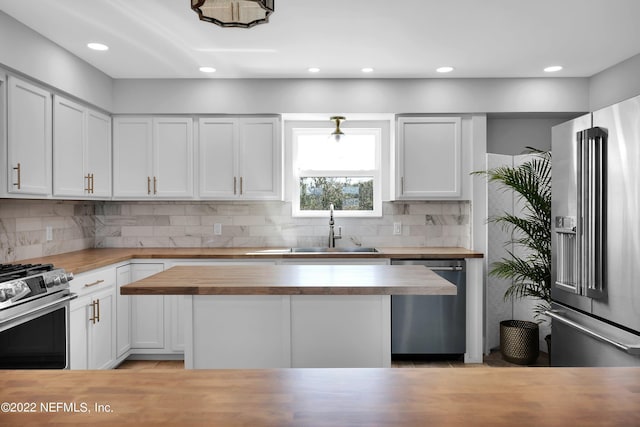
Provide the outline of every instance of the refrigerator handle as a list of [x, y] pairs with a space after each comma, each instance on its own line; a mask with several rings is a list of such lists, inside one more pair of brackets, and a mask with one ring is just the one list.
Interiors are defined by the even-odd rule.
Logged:
[[588, 227], [588, 210], [586, 207], [588, 203], [586, 199], [588, 192], [584, 185], [588, 182], [587, 169], [585, 166], [588, 150], [585, 146], [587, 143], [587, 131], [577, 132], [577, 206], [576, 239], [577, 253], [576, 259], [577, 263], [576, 290], [576, 294], [586, 294], [585, 286], [588, 267], [588, 255], [586, 252], [588, 236], [587, 237]]
[[576, 322], [566, 318], [560, 315], [561, 311], [553, 310], [548, 310], [543, 313], [549, 317], [580, 331], [594, 338], [612, 345], [621, 350], [633, 355], [640, 355], [640, 344], [635, 344], [629, 345], [621, 343], [611, 338], [605, 336], [582, 325]]
[[604, 250], [606, 243], [606, 147], [607, 132], [600, 128], [593, 128], [577, 133], [577, 225], [576, 229], [577, 263], [577, 278], [576, 293], [593, 298], [603, 298], [606, 294], [606, 288], [604, 282], [606, 275], [606, 258]]

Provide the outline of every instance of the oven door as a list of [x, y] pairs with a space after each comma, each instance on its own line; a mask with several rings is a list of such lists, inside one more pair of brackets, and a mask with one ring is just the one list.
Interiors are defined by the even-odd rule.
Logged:
[[56, 294], [54, 301], [44, 301], [40, 300], [30, 302], [26, 307], [15, 307], [18, 311], [6, 316], [0, 322], [0, 369], [69, 369], [69, 301], [77, 295], [66, 295], [61, 298]]

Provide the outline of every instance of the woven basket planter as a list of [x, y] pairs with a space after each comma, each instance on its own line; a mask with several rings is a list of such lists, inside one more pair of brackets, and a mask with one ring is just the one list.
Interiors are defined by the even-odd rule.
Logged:
[[539, 354], [539, 331], [538, 324], [530, 321], [510, 320], [500, 321], [500, 348], [503, 359], [509, 362], [522, 365], [529, 365], [535, 363]]

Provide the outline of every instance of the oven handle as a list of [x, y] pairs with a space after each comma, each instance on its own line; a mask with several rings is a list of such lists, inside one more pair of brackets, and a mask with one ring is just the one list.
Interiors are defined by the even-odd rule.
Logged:
[[69, 295], [41, 306], [32, 309], [26, 312], [23, 312], [9, 318], [3, 320], [3, 323], [7, 323], [12, 321], [29, 315], [43, 310], [62, 303], [70, 301], [78, 297], [76, 294], [69, 294]]

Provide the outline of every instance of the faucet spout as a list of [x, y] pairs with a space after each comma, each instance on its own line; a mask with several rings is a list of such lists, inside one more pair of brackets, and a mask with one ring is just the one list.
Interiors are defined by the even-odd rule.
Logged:
[[335, 248], [335, 239], [342, 239], [341, 232], [341, 227], [338, 227], [338, 233], [336, 236], [334, 229], [335, 222], [334, 219], [334, 205], [330, 203], [329, 209], [330, 213], [329, 224], [329, 228], [328, 247]]

